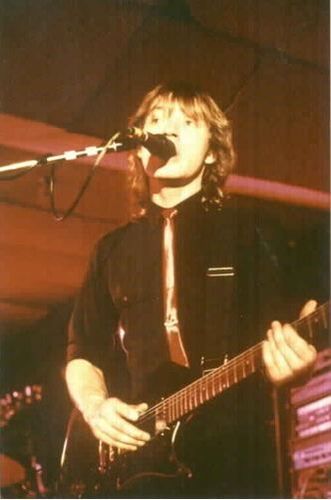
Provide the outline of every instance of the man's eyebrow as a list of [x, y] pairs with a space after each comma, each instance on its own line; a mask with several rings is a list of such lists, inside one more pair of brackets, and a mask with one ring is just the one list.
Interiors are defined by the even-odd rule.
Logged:
[[165, 106], [159, 105], [155, 106], [150, 109], [150, 113], [151, 112], [159, 110], [164, 110], [165, 108]]

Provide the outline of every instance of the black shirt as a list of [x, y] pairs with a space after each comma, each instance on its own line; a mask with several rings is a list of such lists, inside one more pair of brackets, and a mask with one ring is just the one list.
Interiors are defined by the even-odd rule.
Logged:
[[[236, 199], [228, 200], [220, 212], [203, 210], [199, 193], [176, 206], [178, 213], [175, 219], [175, 262], [178, 297], [178, 310], [181, 332], [192, 370], [198, 371], [201, 356], [222, 359], [226, 354], [231, 356], [252, 345], [262, 338], [270, 320], [279, 318], [279, 298], [281, 294], [281, 269], [278, 252], [279, 238], [265, 223], [260, 212], [254, 208], [239, 208]], [[163, 309], [161, 264], [162, 226], [161, 209], [153, 204], [148, 215], [103, 237], [97, 244], [71, 319], [69, 332], [68, 359], [84, 358], [101, 368], [105, 374], [111, 373], [110, 382], [112, 394], [115, 368], [120, 368], [120, 379], [124, 377], [123, 350], [119, 350], [117, 333], [120, 322], [125, 332], [124, 346], [130, 389], [126, 395], [127, 399], [136, 400], [160, 366], [170, 361], [163, 323], [164, 319]], [[196, 432], [196, 449], [200, 448], [208, 438], [213, 444], [211, 455], [219, 455], [214, 434], [222, 428], [227, 435], [227, 449], [232, 448], [230, 456], [235, 457], [235, 465], [225, 456], [224, 463], [231, 464], [231, 473], [225, 468], [227, 479], [238, 473], [238, 460], [245, 461], [244, 448], [262, 455], [256, 428], [264, 418], [263, 401], [259, 385], [255, 384], [251, 392], [246, 386], [239, 392], [224, 399], [224, 408], [221, 419], [219, 411], [214, 412], [214, 425], [203, 426], [204, 432]], [[247, 481], [243, 481], [244, 471], [239, 472], [244, 484], [252, 483], [251, 470], [246, 464]], [[250, 455], [250, 466], [259, 467], [257, 458]], [[219, 480], [219, 470], [216, 466], [215, 475]], [[203, 458], [200, 469], [206, 464]], [[262, 462], [269, 463], [264, 456]]]

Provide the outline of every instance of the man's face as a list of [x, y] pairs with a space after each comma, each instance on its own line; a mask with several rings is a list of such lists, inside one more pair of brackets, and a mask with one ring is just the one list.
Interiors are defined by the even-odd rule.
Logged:
[[145, 131], [155, 134], [165, 134], [175, 145], [177, 154], [171, 158], [165, 163], [161, 160], [154, 157], [144, 148], [142, 148], [139, 155], [141, 159], [147, 175], [155, 179], [164, 180], [180, 181], [184, 184], [201, 175], [205, 164], [213, 161], [213, 157], [209, 152], [209, 144], [210, 134], [206, 123], [202, 120], [194, 120], [187, 115], [178, 103], [173, 103], [166, 101], [159, 101], [151, 111], [147, 117], [144, 127]]

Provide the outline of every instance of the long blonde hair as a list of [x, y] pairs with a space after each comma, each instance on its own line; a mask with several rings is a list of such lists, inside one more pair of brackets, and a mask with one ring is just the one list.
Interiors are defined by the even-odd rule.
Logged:
[[[203, 120], [210, 129], [210, 151], [214, 154], [215, 162], [205, 167], [202, 182], [202, 203], [206, 209], [213, 207], [221, 208], [224, 197], [224, 184], [227, 177], [232, 170], [235, 162], [235, 154], [232, 139], [232, 130], [229, 121], [209, 94], [197, 87], [186, 83], [170, 83], [158, 85], [145, 95], [139, 107], [129, 121], [129, 126], [143, 127], [147, 116], [159, 101], [178, 103], [187, 115], [196, 120]], [[131, 214], [134, 218], [145, 214], [150, 203], [150, 195], [147, 177], [140, 160], [134, 152], [129, 157], [129, 190], [131, 197]]]

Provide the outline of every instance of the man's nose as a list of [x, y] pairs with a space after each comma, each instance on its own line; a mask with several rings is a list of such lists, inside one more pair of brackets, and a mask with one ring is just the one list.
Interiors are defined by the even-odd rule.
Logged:
[[174, 119], [171, 117], [170, 117], [166, 120], [164, 130], [164, 134], [169, 137], [177, 137], [178, 135], [178, 128], [179, 130], [178, 122]]

